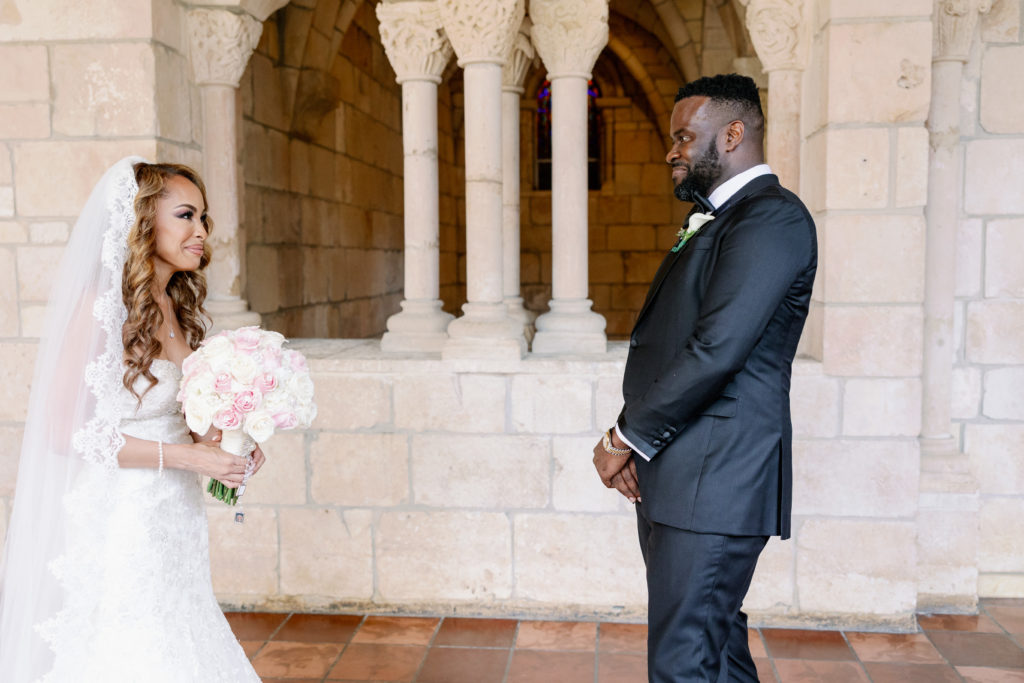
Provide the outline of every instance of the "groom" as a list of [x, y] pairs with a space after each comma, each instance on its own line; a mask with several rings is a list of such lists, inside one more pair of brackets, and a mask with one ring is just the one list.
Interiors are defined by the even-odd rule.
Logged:
[[817, 263], [815, 225], [800, 199], [782, 187], [763, 160], [764, 120], [757, 89], [750, 78], [731, 75], [698, 79], [680, 90], [671, 117], [671, 148], [667, 156], [678, 199], [696, 204], [677, 242], [659, 268], [633, 330], [623, 384], [624, 406], [616, 423], [594, 450], [594, 463], [603, 482], [636, 503], [640, 543], [646, 565], [649, 596], [648, 678], [655, 682], [758, 681], [747, 643], [746, 616], [740, 609], [762, 549], [771, 535], [789, 537], [791, 500], [791, 428], [789, 402], [791, 367], [806, 316]]

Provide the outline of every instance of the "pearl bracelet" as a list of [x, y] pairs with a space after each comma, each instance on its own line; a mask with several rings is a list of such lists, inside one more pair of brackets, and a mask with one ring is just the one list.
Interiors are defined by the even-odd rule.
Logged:
[[164, 452], [163, 445], [162, 441], [158, 441], [158, 475], [162, 476], [164, 468]]

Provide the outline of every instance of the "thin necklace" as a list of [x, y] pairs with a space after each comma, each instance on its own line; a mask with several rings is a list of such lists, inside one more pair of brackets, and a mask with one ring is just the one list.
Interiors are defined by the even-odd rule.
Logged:
[[170, 322], [170, 316], [165, 315], [164, 317], [166, 322], [169, 335], [169, 338], [173, 339], [175, 338], [175, 334]]

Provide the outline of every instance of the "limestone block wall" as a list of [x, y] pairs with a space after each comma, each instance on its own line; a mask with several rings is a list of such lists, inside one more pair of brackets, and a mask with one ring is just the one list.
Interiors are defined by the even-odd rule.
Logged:
[[1024, 514], [1024, 269], [1024, 197], [1019, 180], [1024, 170], [1024, 85], [1020, 76], [1024, 67], [1024, 36], [1021, 24], [1022, 4], [1016, 0], [998, 0], [981, 20], [980, 37], [965, 70], [965, 82], [961, 100], [965, 182], [958, 238], [954, 416], [980, 488], [978, 564], [978, 589], [981, 596], [1018, 596], [1024, 593], [1024, 538], [1019, 532]]
[[[230, 511], [218, 503], [209, 505], [215, 587], [224, 603], [244, 607], [447, 613], [642, 618], [647, 603], [633, 507], [600, 483], [592, 469], [590, 450], [621, 408], [621, 379], [627, 346], [616, 342], [606, 355], [579, 360], [530, 358], [517, 366], [461, 368], [436, 360], [399, 359], [381, 354], [375, 341], [296, 341], [312, 360], [321, 416], [310, 431], [276, 436], [267, 446], [268, 463], [245, 494], [246, 524], [234, 524]], [[916, 475], [914, 442], [874, 441], [866, 445], [840, 436], [841, 381], [823, 376], [819, 363], [801, 360], [795, 367], [795, 538], [784, 542], [773, 539], [764, 553], [746, 605], [759, 623], [848, 624], [897, 628], [911, 627], [914, 566], [891, 548], [913, 547], [914, 528], [897, 521], [915, 512]]]
[[804, 7], [810, 24], [807, 67], [803, 77], [801, 196], [817, 221], [820, 265], [802, 350], [820, 362], [821, 375], [801, 388], [794, 383], [794, 414], [803, 410], [813, 425], [814, 435], [797, 446], [794, 469], [804, 475], [797, 482], [795, 512], [805, 517], [796, 524], [797, 579], [803, 608], [829, 607], [838, 612], [900, 613], [915, 610], [918, 598], [918, 493], [920, 473], [921, 382], [925, 235], [923, 210], [927, 194], [929, 77], [932, 52], [931, 2], [892, 3], [866, 17], [861, 2], [816, 2]]

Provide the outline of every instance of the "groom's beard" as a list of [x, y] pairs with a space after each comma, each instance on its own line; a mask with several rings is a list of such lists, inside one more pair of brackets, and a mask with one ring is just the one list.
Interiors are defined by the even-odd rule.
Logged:
[[674, 187], [674, 194], [679, 200], [687, 202], [695, 202], [694, 193], [698, 193], [703, 197], [707, 197], [710, 189], [721, 175], [722, 171], [719, 154], [716, 146], [713, 141], [708, 150], [687, 169], [687, 173], [683, 180]]

